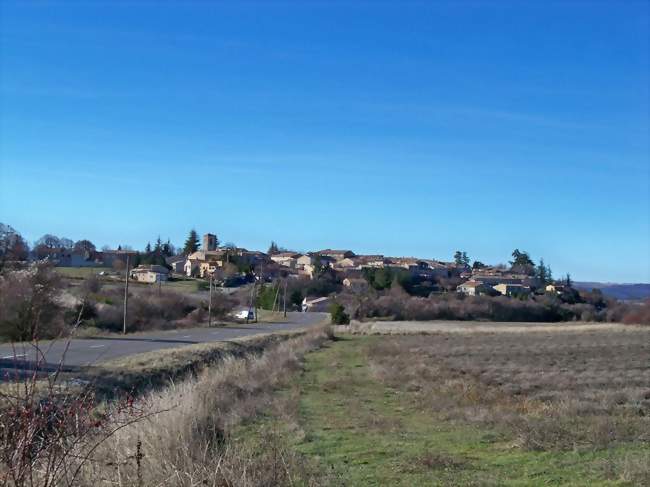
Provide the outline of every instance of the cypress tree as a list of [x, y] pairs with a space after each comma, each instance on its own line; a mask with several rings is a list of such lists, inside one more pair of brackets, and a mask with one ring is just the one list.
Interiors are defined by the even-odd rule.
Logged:
[[184, 247], [183, 254], [188, 255], [197, 251], [200, 245], [198, 235], [194, 228], [192, 229], [189, 234], [185, 242]]

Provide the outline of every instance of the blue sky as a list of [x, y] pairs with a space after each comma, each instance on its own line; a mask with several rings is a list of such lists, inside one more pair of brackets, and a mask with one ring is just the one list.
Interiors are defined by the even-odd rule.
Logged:
[[89, 238], [98, 245], [127, 243], [139, 249], [159, 235], [180, 245], [190, 228], [217, 233], [222, 240], [250, 248], [266, 249], [271, 239], [299, 251], [333, 246], [363, 252], [450, 259], [457, 248], [486, 263], [506, 262], [514, 248], [526, 249], [536, 261], [542, 256], [558, 275], [569, 271], [578, 280], [650, 282], [649, 10], [647, 2], [177, 2], [1, 2], [0, 89], [0, 221], [11, 224], [32, 241], [47, 232], [75, 239]]

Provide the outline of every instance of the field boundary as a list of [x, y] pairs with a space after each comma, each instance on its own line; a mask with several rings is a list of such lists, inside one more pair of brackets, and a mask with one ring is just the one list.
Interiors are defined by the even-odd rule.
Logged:
[[449, 333], [522, 333], [539, 332], [543, 333], [566, 332], [629, 331], [647, 328], [643, 325], [632, 325], [616, 323], [608, 323], [586, 322], [582, 323], [570, 322], [549, 323], [539, 322], [490, 322], [468, 321], [381, 321], [361, 322], [355, 321], [348, 325], [334, 326], [335, 332], [346, 334], [426, 334]]

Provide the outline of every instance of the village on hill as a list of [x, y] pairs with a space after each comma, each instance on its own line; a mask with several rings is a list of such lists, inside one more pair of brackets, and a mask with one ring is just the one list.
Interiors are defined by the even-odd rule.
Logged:
[[[206, 232], [200, 240], [196, 232], [192, 229], [182, 249], [175, 249], [169, 242], [163, 243], [159, 239], [153, 247], [149, 244], [142, 252], [126, 248], [97, 250], [89, 240], [75, 242], [47, 234], [35, 243], [33, 249], [25, 251], [24, 260], [46, 260], [59, 267], [101, 267], [120, 272], [128, 267], [131, 280], [144, 283], [158, 283], [181, 278], [208, 280], [213, 284], [225, 287], [236, 287], [253, 281], [272, 282], [279, 279], [314, 280], [326, 274], [352, 293], [363, 293], [372, 288], [380, 290], [388, 288], [395, 279], [407, 285], [415, 295], [425, 296], [431, 293], [455, 292], [470, 296], [478, 295], [520, 297], [535, 291], [561, 293], [570, 282], [569, 276], [561, 282], [553, 281], [550, 268], [542, 261], [536, 266], [525, 251], [514, 250], [511, 265], [486, 265], [478, 261], [472, 263], [465, 252], [457, 251], [452, 262], [426, 258], [358, 254], [348, 249], [328, 249], [306, 252], [297, 252], [281, 248], [273, 241], [266, 252], [245, 249], [231, 244], [221, 245], [216, 234]], [[310, 303], [315, 300], [313, 307], [321, 308], [327, 305], [320, 295], [311, 300], [305, 297], [304, 308], [311, 308]]]

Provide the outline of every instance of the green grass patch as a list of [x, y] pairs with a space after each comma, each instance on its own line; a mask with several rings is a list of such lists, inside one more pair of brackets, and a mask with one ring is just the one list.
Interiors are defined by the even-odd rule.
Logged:
[[[446, 421], [417, 405], [408, 392], [387, 387], [374, 378], [366, 358], [367, 347], [383, 337], [360, 336], [341, 339], [320, 350], [307, 355], [304, 372], [298, 380], [299, 400], [297, 421], [302, 433], [295, 436], [293, 446], [297, 452], [318, 460], [325, 470], [336, 473], [344, 485], [367, 486], [394, 485], [399, 486], [438, 485], [471, 486], [475, 485], [514, 486], [563, 485], [574, 486], [639, 485], [622, 479], [620, 465], [650, 458], [650, 450], [639, 446], [624, 445], [604, 450], [581, 452], [527, 452], [515, 446], [512, 438], [503, 432], [456, 421]], [[269, 417], [262, 420], [267, 428], [269, 422], [288, 421]], [[257, 427], [248, 425], [244, 434], [253, 434]]]
[[175, 278], [175, 279], [163, 282], [162, 285], [163, 288], [185, 293], [193, 293], [197, 292], [197, 283], [202, 282], [195, 279], [181, 279]]
[[98, 274], [103, 271], [108, 272], [112, 271], [112, 269], [105, 267], [55, 267], [56, 272], [57, 272], [64, 277], [71, 279], [84, 279]]

